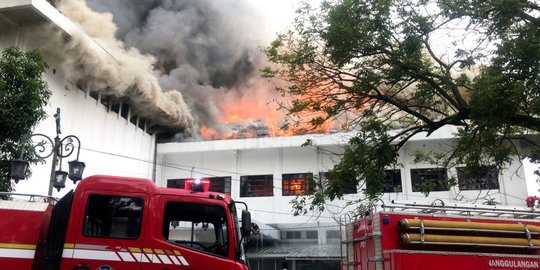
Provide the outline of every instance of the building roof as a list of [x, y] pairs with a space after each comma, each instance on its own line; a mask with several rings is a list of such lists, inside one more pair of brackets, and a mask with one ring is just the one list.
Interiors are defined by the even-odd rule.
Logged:
[[[257, 149], [274, 148], [299, 147], [309, 139], [314, 146], [333, 146], [346, 145], [352, 137], [356, 135], [358, 131], [352, 131], [348, 132], [342, 132], [327, 134], [309, 134], [296, 136], [276, 137], [266, 137], [222, 140], [202, 141], [175, 142], [163, 143], [158, 144], [158, 152], [161, 154], [176, 154], [198, 152]], [[427, 137], [425, 133], [419, 133], [412, 137], [409, 141], [443, 140], [452, 138], [455, 131], [454, 127], [448, 126], [440, 129], [434, 132]]]
[[[0, 26], [15, 26], [33, 23], [36, 22], [50, 22], [67, 34], [71, 36], [73, 32], [78, 27], [61, 13], [46, 0], [4, 0], [0, 2]], [[101, 49], [96, 43], [95, 45], [96, 49]]]
[[269, 148], [298, 147], [306, 142], [308, 139], [312, 141], [313, 145], [321, 146], [330, 145], [345, 145], [352, 137], [355, 133], [352, 132], [348, 133], [318, 134], [312, 134], [296, 136], [282, 137], [266, 137], [239, 139], [186, 142], [177, 142], [163, 143], [158, 145], [158, 152], [161, 154], [172, 154], [190, 152], [202, 152], [211, 151], [234, 150], [258, 149]]
[[301, 244], [295, 243], [285, 243], [281, 242], [266, 246], [260, 247], [249, 247], [247, 251], [247, 256], [249, 259], [272, 258], [280, 258], [302, 260], [300, 259], [311, 260], [331, 260], [340, 259], [341, 257], [340, 245], [338, 243], [334, 244], [330, 244], [320, 245], [316, 243], [305, 243]]

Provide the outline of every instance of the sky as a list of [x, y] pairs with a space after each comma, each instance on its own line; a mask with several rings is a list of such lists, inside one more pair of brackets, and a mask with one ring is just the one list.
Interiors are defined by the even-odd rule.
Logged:
[[[267, 32], [271, 35], [277, 32], [279, 32], [287, 28], [294, 19], [295, 15], [295, 10], [299, 7], [300, 0], [249, 0], [247, 1], [256, 7], [265, 15], [266, 19]], [[321, 2], [317, 0], [318, 1], [310, 1], [316, 3]]]

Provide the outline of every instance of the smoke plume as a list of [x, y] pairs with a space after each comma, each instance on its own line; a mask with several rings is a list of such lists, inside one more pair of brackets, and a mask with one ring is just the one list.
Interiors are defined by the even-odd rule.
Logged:
[[138, 109], [135, 113], [149, 119], [154, 123], [171, 128], [176, 133], [176, 139], [183, 140], [189, 139], [295, 135], [295, 131], [289, 128], [285, 114], [274, 101], [280, 97], [274, 90], [274, 84], [262, 79], [257, 71], [267, 63], [260, 48], [267, 45], [274, 37], [268, 30], [262, 9], [257, 9], [252, 0], [92, 0], [58, 0], [57, 9], [77, 25], [76, 29], [60, 31], [50, 29], [34, 31], [35, 39], [47, 56], [49, 62], [57, 60], [54, 64], [68, 80], [83, 88], [100, 92], [104, 95], [127, 99]]
[[110, 96], [129, 100], [135, 113], [149, 119], [154, 123], [167, 127], [173, 130], [192, 130], [194, 120], [180, 92], [176, 91], [163, 92], [158, 79], [159, 73], [154, 69], [155, 57], [148, 54], [142, 54], [137, 48], [127, 47], [115, 37], [116, 27], [112, 20], [112, 15], [96, 13], [87, 7], [85, 1], [75, 0], [67, 0], [59, 3], [57, 7], [63, 14], [71, 19], [77, 26], [69, 29], [69, 36], [55, 28], [49, 26], [39, 27], [32, 33], [36, 44], [48, 57], [46, 61], [50, 62], [62, 72], [67, 80], [79, 86], [92, 91], [101, 91], [104, 96]]
[[[272, 85], [264, 84], [256, 71], [262, 66], [262, 56], [259, 46], [263, 46], [263, 39], [260, 35], [262, 27], [261, 16], [246, 0], [163, 0], [88, 0], [88, 6], [95, 11], [110, 14], [117, 28], [116, 36], [130, 50], [135, 48], [142, 53], [155, 57], [154, 67], [158, 72], [160, 86], [164, 89], [179, 89], [188, 105], [195, 120], [195, 131], [204, 126], [217, 130], [228, 129], [223, 123], [224, 100], [234, 100], [238, 102], [250, 96], [252, 103], [258, 103], [252, 99], [264, 100], [267, 104], [273, 97]], [[267, 110], [267, 105], [252, 107], [252, 111]], [[233, 102], [227, 102], [231, 106], [241, 105]], [[76, 0], [64, 0], [64, 2], [72, 2]], [[72, 11], [67, 14], [73, 18]]]

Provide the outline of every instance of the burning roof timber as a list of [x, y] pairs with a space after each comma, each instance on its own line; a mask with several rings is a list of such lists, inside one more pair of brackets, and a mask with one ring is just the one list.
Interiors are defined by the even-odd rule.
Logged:
[[173, 91], [163, 92], [158, 82], [157, 75], [153, 67], [154, 60], [152, 56], [140, 54], [136, 49], [126, 49], [123, 43], [114, 38], [115, 27], [109, 15], [94, 13], [85, 6], [72, 1], [62, 7], [62, 13], [47, 0], [1, 0], [0, 5], [0, 29], [8, 29], [17, 26], [25, 26], [26, 36], [31, 40], [26, 43], [36, 47], [43, 52], [48, 63], [52, 62], [59, 67], [68, 81], [84, 86], [94, 91], [100, 91], [103, 95], [125, 100], [129, 103], [136, 113], [148, 119], [159, 126], [171, 131], [180, 131], [193, 128], [193, 119], [179, 91]]

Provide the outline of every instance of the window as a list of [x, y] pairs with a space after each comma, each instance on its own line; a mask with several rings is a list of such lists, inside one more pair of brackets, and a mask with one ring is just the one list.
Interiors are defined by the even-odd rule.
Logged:
[[329, 230], [327, 231], [326, 232], [326, 238], [329, 239], [340, 239], [340, 231], [338, 230]]
[[299, 195], [312, 194], [314, 190], [313, 173], [300, 173], [296, 174], [282, 174], [282, 181], [283, 185], [282, 194], [284, 196]]
[[129, 111], [129, 105], [125, 103], [122, 103], [121, 106], [120, 114], [122, 118], [128, 119]]
[[[394, 169], [396, 170], [385, 170], [384, 173], [384, 178], [382, 184], [382, 192], [385, 193], [398, 192], [402, 192], [401, 175], [401, 173], [399, 169]], [[369, 183], [366, 184], [369, 185]]]
[[428, 190], [431, 191], [445, 191], [449, 190], [448, 183], [447, 172], [446, 168], [428, 168], [424, 169], [411, 169], [411, 176], [413, 192], [420, 192]]
[[[343, 188], [343, 194], [356, 194], [357, 192], [357, 183], [355, 182]], [[330, 181], [331, 181], [330, 174], [330, 172], [321, 172], [320, 171], [319, 176], [323, 184], [324, 183]], [[324, 184], [323, 185], [324, 187]]]
[[[229, 177], [214, 177], [204, 178], [210, 180], [210, 184], [209, 191], [222, 193], [230, 195], [231, 193], [231, 177], [227, 176]], [[183, 178], [179, 179], [168, 179], [167, 182], [167, 188], [174, 188], [185, 189], [185, 181], [191, 178]]]
[[498, 175], [498, 171], [495, 166], [485, 166], [480, 170], [486, 172], [479, 176], [473, 175], [467, 171], [465, 167], [458, 167], [457, 170], [459, 190], [470, 190], [495, 189], [499, 189]]
[[152, 135], [154, 134], [154, 128], [153, 130], [152, 126], [148, 120], [147, 119], [146, 129], [147, 130], [145, 130], [147, 134]]
[[77, 82], [75, 86], [76, 88], [85, 93], [86, 96], [87, 93], [87, 88], [83, 86], [80, 82]]
[[206, 205], [173, 201], [166, 203], [163, 226], [163, 238], [169, 242], [179, 246], [198, 251], [220, 256], [227, 256], [227, 252], [228, 248], [227, 243], [228, 231], [226, 211], [224, 208], [216, 205]]
[[120, 103], [116, 102], [112, 104], [111, 107], [111, 111], [116, 112], [114, 113], [119, 113], [120, 107]]
[[136, 126], [137, 126], [137, 124], [138, 116], [136, 115], [134, 115], [130, 117], [130, 123]]
[[99, 98], [99, 92], [95, 91], [90, 91], [89, 94], [89, 96], [95, 99], [96, 100], [100, 99]]
[[301, 239], [301, 231], [287, 231], [283, 233], [285, 234], [284, 235], [286, 239]]
[[146, 124], [146, 119], [141, 117], [139, 117], [138, 127], [143, 130], [145, 130]]
[[318, 239], [318, 231], [306, 231], [306, 239]]
[[295, 230], [293, 231], [283, 231], [281, 232], [281, 236], [283, 240], [288, 239], [301, 239], [305, 242], [306, 239], [312, 240], [314, 239], [318, 239], [318, 231], [314, 230], [305, 231]]
[[248, 197], [269, 196], [273, 196], [273, 175], [259, 175], [241, 176], [240, 181], [240, 197]]
[[104, 195], [92, 195], [88, 198], [83, 229], [83, 235], [91, 237], [117, 238], [132, 239], [138, 238], [140, 232], [143, 209], [144, 202], [142, 198], [132, 197], [127, 197]]
[[231, 193], [231, 177], [210, 177], [210, 185], [209, 189], [210, 191], [222, 193], [230, 195]]
[[185, 179], [168, 179], [167, 182], [167, 188], [174, 188], [185, 189]]
[[395, 192], [402, 192], [402, 190], [401, 173], [399, 169], [396, 169], [392, 170], [385, 170], [385, 177], [383, 183], [383, 188], [382, 192], [386, 193]]
[[107, 108], [109, 108], [109, 106], [111, 102], [111, 98], [106, 96], [103, 96], [102, 94], [100, 101], [100, 103], [106, 107]]

